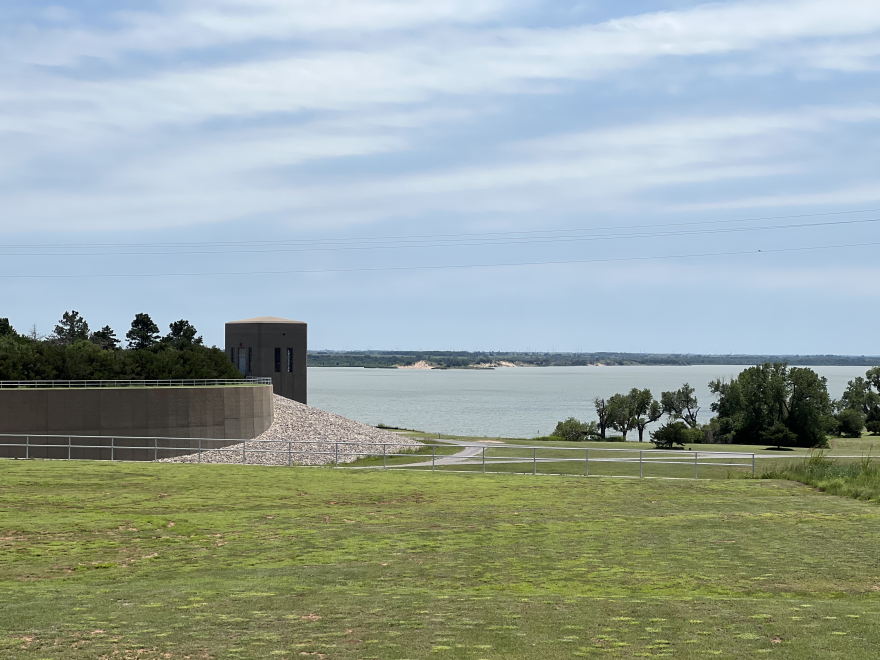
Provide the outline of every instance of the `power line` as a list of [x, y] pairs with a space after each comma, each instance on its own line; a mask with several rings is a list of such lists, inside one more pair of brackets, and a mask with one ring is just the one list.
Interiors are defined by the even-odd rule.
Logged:
[[750, 227], [725, 227], [709, 229], [612, 234], [589, 236], [559, 236], [555, 237], [519, 238], [511, 237], [506, 240], [488, 239], [472, 239], [468, 242], [464, 241], [436, 243], [427, 242], [398, 245], [391, 244], [383, 245], [316, 247], [279, 247], [268, 249], [192, 250], [125, 252], [24, 252], [0, 253], [0, 256], [137, 256], [177, 255], [194, 254], [214, 255], [219, 254], [250, 254], [308, 252], [319, 252], [418, 249], [479, 246], [530, 245], [566, 242], [579, 242], [686, 236], [724, 234], [863, 224], [880, 222], [880, 218], [863, 219]]
[[857, 210], [733, 219], [670, 223], [625, 225], [602, 227], [471, 233], [413, 235], [393, 236], [304, 239], [247, 241], [215, 241], [170, 243], [85, 243], [0, 245], [0, 249], [22, 249], [33, 248], [52, 249], [91, 248], [95, 249], [112, 248], [168, 248], [279, 245], [307, 245], [384, 242], [421, 241], [428, 239], [461, 239], [485, 237], [520, 236], [526, 237], [541, 234], [554, 234], [608, 231], [619, 231], [623, 229], [660, 229], [670, 227], [687, 227], [817, 217], [880, 212], [880, 209], [863, 209]]
[[125, 278], [235, 276], [307, 274], [432, 270], [487, 268], [556, 265], [625, 262], [750, 255], [826, 250], [880, 245], [879, 241], [858, 243], [761, 250], [749, 250], [703, 253], [595, 259], [498, 263], [375, 267], [363, 268], [303, 269], [264, 271], [227, 271], [196, 273], [157, 273], [135, 274], [113, 273], [83, 274], [43, 275], [24, 274], [0, 275], [1, 279], [48, 279]]

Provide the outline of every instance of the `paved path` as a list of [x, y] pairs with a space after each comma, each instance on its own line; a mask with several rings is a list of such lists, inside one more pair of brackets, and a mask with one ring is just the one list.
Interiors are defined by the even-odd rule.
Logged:
[[[442, 440], [448, 445], [461, 445], [463, 450], [451, 455], [438, 456], [433, 460], [389, 466], [389, 468], [401, 468], [462, 465], [478, 465], [482, 463], [482, 453], [484, 448], [525, 450], [534, 446], [518, 445], [494, 442], [480, 442], [456, 440]], [[536, 460], [532, 457], [489, 458], [486, 462], [490, 464], [568, 462], [572, 461], [583, 462], [586, 457], [540, 457]], [[701, 451], [697, 453], [699, 462], [709, 459], [724, 460], [743, 460], [752, 458], [752, 453], [740, 452], [725, 452], [725, 456], [717, 456], [717, 452]], [[693, 464], [693, 454], [689, 453], [687, 459], [676, 460], [676, 456], [672, 453], [660, 455], [652, 453], [644, 456], [644, 463], [649, 464], [653, 462]], [[614, 457], [590, 456], [590, 462], [603, 462], [638, 463], [640, 459], [632, 454], [626, 456]], [[754, 459], [806, 458], [801, 454], [756, 454]], [[636, 452], [641, 450], [610, 447], [607, 449], [617, 449], [629, 452]], [[861, 458], [861, 456], [840, 455], [833, 458]], [[586, 448], [564, 448], [573, 451], [585, 451]], [[561, 449], [554, 447], [537, 447], [544, 450]], [[603, 448], [590, 447], [594, 451], [608, 451]], [[641, 449], [647, 453], [652, 447]], [[712, 464], [700, 462], [704, 466]]]

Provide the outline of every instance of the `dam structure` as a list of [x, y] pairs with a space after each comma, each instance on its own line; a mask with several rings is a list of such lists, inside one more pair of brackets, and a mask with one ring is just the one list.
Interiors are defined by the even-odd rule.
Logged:
[[[120, 460], [150, 460], [159, 456], [158, 452], [130, 450], [112, 452], [102, 446], [187, 448], [193, 445], [188, 439], [199, 438], [214, 440], [211, 446], [223, 446], [259, 436], [271, 426], [274, 420], [274, 403], [271, 385], [266, 379], [244, 380], [213, 380], [160, 381], [0, 381], [0, 458], [67, 458], [71, 456], [68, 449], [46, 447], [41, 450], [37, 445], [71, 444], [68, 436], [81, 438], [76, 444], [90, 446], [76, 451], [76, 458], [105, 459], [111, 455]], [[32, 446], [26, 451], [17, 446], [24, 442]], [[171, 451], [161, 455], [178, 456], [181, 451]]]
[[228, 322], [225, 326], [225, 350], [230, 359], [244, 376], [250, 378], [270, 378], [275, 394], [307, 405], [307, 326], [306, 322], [267, 316]]

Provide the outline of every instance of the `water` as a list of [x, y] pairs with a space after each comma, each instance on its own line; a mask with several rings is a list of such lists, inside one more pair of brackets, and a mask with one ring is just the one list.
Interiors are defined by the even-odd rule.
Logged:
[[[605, 397], [634, 388], [649, 388], [658, 400], [662, 391], [678, 389], [685, 381], [694, 387], [701, 407], [699, 418], [704, 423], [712, 416], [708, 406], [714, 399], [708, 388], [709, 381], [719, 377], [734, 378], [745, 366], [654, 366], [503, 368], [492, 370], [418, 370], [339, 368], [309, 368], [309, 405], [373, 425], [382, 424], [455, 435], [498, 437], [531, 437], [549, 434], [560, 420], [573, 416], [585, 421], [595, 419], [592, 402], [595, 397]], [[850, 379], [865, 374], [867, 367], [813, 367], [828, 380], [828, 389], [832, 397], [839, 398]]]

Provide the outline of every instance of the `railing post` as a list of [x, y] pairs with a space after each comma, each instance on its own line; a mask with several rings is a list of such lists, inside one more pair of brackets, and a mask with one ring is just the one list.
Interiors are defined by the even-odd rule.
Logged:
[[247, 465], [246, 454], [247, 440], [244, 440], [243, 445], [242, 451], [243, 459], [243, 464]]
[[639, 479], [643, 478], [643, 453], [640, 449], [639, 456]]
[[755, 474], [755, 455], [753, 452], [752, 457], [752, 475], [754, 478]]
[[288, 441], [288, 467], [290, 467], [292, 463], [292, 442]]
[[26, 436], [26, 459], [29, 459], [29, 436]]
[[696, 451], [694, 454], [695, 462], [694, 467], [695, 465], [695, 480], [698, 479], [698, 454]]
[[486, 468], [485, 459], [485, 447], [483, 447], [482, 450], [482, 472], [485, 473], [485, 466]]
[[386, 469], [386, 445], [387, 444], [383, 443], [383, 469]]
[[338, 467], [338, 447], [339, 443], [337, 441], [335, 444], [335, 467], [339, 468]]
[[154, 461], [158, 461], [158, 439], [154, 437]]
[[432, 471], [436, 470], [435, 469], [435, 453], [436, 447], [432, 445]]
[[115, 438], [111, 437], [111, 462], [115, 460]]
[[589, 476], [589, 449], [586, 449], [586, 471], [585, 476]]
[[68, 438], [68, 460], [71, 460], [71, 453], [72, 439], [69, 435]]
[[200, 463], [201, 462], [202, 444], [202, 440], [203, 439], [199, 438], [198, 449], [198, 461], [196, 462]]
[[537, 473], [536, 450], [537, 452], [536, 448], [533, 448], [533, 475], [536, 475]]

